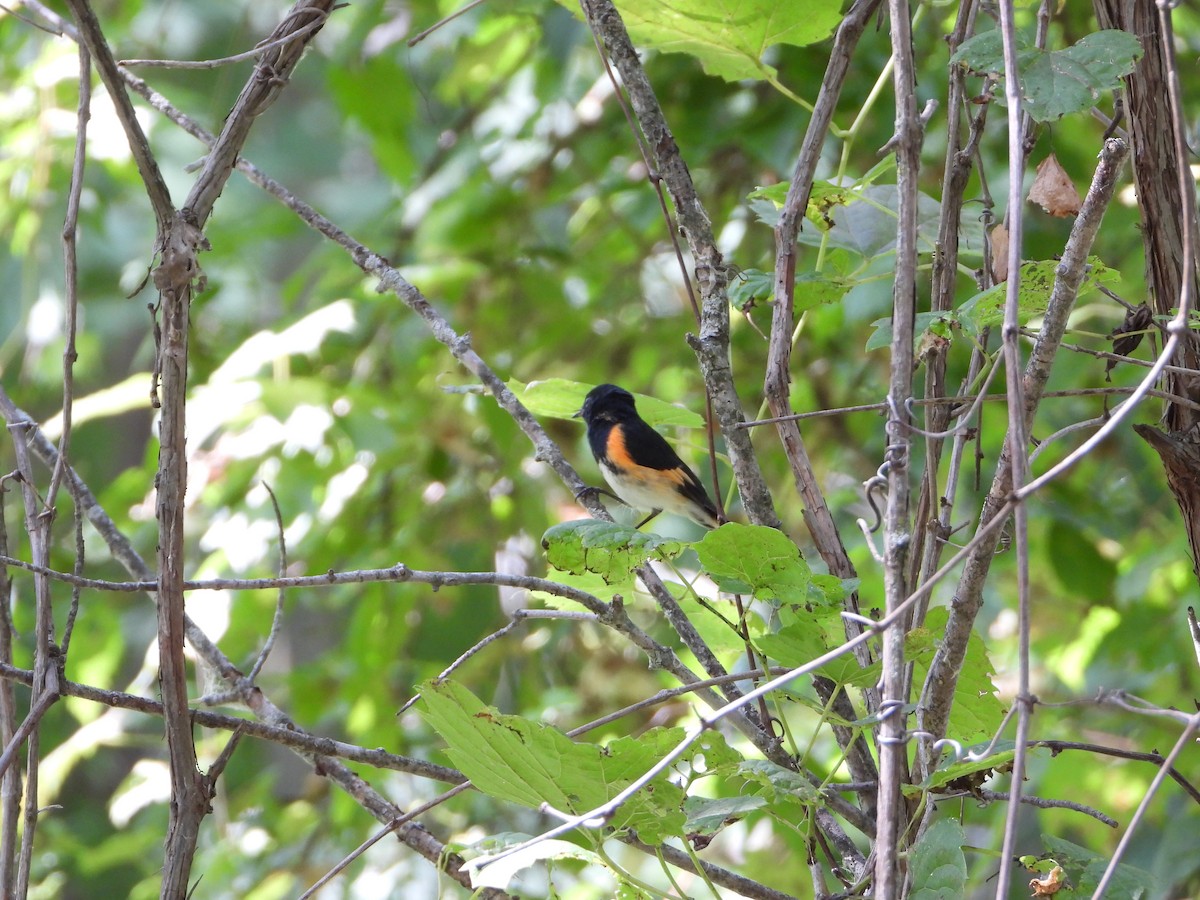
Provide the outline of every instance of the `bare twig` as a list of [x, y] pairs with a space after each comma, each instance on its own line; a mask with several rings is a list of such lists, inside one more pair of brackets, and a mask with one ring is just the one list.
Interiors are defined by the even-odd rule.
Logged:
[[[839, 26], [813, 114], [805, 135], [775, 232], [776, 254], [774, 294], [776, 298], [772, 319], [769, 359], [764, 385], [765, 397], [777, 422], [783, 423], [790, 412], [790, 363], [794, 324], [794, 302], [796, 263], [796, 241], [836, 105], [850, 70], [853, 51], [881, 0], [856, 0]], [[795, 486], [804, 503], [806, 524], [822, 558], [833, 573], [842, 578], [855, 578], [857, 573], [846, 552], [836, 525], [826, 503], [799, 430], [793, 425], [780, 425], [779, 435], [791, 466]], [[850, 597], [847, 608], [857, 611], [856, 599]], [[867, 653], [859, 661], [865, 664], [870, 660]]]
[[[824, 409], [756, 420], [745, 422], [742, 427], [755, 427], [783, 421], [799, 421], [867, 412], [885, 412], [888, 403], [882, 402]], [[989, 402], [1007, 401], [1007, 394], [987, 394], [981, 396], [960, 395], [945, 397], [930, 397], [913, 400], [911, 405], [915, 407], [944, 406], [953, 408], [978, 401]], [[1083, 388], [1043, 392], [1042, 400], [1080, 397], [1127, 396], [1135, 391], [1135, 387], [1105, 387], [1101, 388]], [[1194, 402], [1163, 391], [1152, 390], [1149, 395], [1173, 401]], [[1062, 349], [1075, 349], [1088, 353], [1100, 353], [1064, 343]], [[1152, 363], [1126, 357], [1120, 358], [1149, 367]], [[1110, 357], [1115, 354], [1102, 354]], [[1195, 404], [1199, 410], [1200, 404]]]
[[[16, 853], [22, 791], [20, 774], [15, 768], [0, 776], [0, 896], [15, 896], [16, 864]], [[11, 742], [17, 727], [17, 706], [12, 684], [6, 680], [0, 687], [0, 743], [6, 746]], [[13, 630], [9, 602], [2, 602], [0, 606], [0, 665], [11, 665], [13, 660]], [[7, 492], [4, 479], [0, 479], [0, 553], [8, 554], [8, 540], [4, 499]], [[0, 597], [7, 598], [13, 595], [7, 567], [0, 562]]]
[[[1050, 740], [1039, 740], [1031, 743], [1030, 747], [1045, 747], [1051, 750], [1052, 755], [1068, 750], [1076, 750], [1095, 753], [1129, 760], [1149, 762], [1160, 767], [1164, 764], [1165, 758], [1157, 752], [1142, 752], [1085, 742]], [[1191, 798], [1194, 802], [1200, 805], [1200, 790], [1186, 778], [1175, 768], [1169, 767], [1169, 774]]]
[[[1022, 795], [1018, 798], [1020, 803], [1038, 808], [1048, 809], [1057, 808], [1072, 810], [1091, 817], [1112, 828], [1118, 827], [1118, 821], [1091, 807], [1072, 801], [1026, 795]], [[990, 801], [995, 800], [1012, 801], [1012, 794], [1008, 792], [979, 789], [978, 796], [983, 799]]]
[[1094, 900], [1099, 900], [1114, 876], [1121, 859], [1152, 800], [1173, 766], [1175, 760], [1186, 746], [1190, 745], [1192, 736], [1200, 727], [1200, 713], [1195, 713], [1190, 719], [1146, 791], [1125, 832], [1111, 856], [1103, 874], [1092, 896]]
[[[130, 98], [122, 83], [122, 76], [88, 0], [67, 0], [76, 21], [73, 37], [87, 48], [111, 97], [118, 118], [125, 131], [132, 154], [145, 187], [156, 219], [158, 240], [160, 245], [175, 215], [175, 208], [148, 141], [137, 120]], [[34, 4], [49, 21], [63, 22], [39, 4]]]
[[129, 59], [119, 60], [118, 65], [125, 68], [142, 67], [152, 67], [182, 70], [190, 69], [195, 70], [212, 69], [260, 57], [268, 51], [281, 46], [322, 28], [328, 13], [320, 10], [321, 17], [309, 22], [299, 29], [260, 43], [251, 50], [225, 57], [207, 60]]
[[898, 205], [896, 229], [896, 266], [893, 293], [893, 331], [888, 398], [887, 447], [881, 473], [886, 469], [887, 503], [884, 521], [883, 573], [886, 607], [892, 624], [883, 635], [880, 716], [877, 741], [879, 748], [879, 787], [876, 826], [874, 893], [881, 898], [900, 897], [903, 882], [901, 834], [908, 817], [900, 787], [909, 780], [906, 717], [908, 687], [905, 669], [904, 646], [907, 618], [896, 613], [910, 591], [907, 577], [911, 544], [910, 497], [910, 435], [907, 405], [912, 393], [916, 299], [918, 184], [923, 129], [917, 112], [910, 8], [907, 0], [889, 0], [894, 92], [896, 97], [895, 136]]
[[[1050, 370], [1055, 347], [1060, 341], [1083, 271], [1083, 266], [1106, 207], [1115, 189], [1116, 179], [1127, 152], [1126, 145], [1111, 138], [1106, 144], [1092, 184], [1065, 248], [1043, 327], [1026, 368], [1023, 387], [1027, 402], [1024, 407], [1024, 421], [1031, 422]], [[982, 603], [982, 585], [992, 562], [999, 533], [993, 532], [994, 538], [977, 545], [961, 576], [947, 627], [947, 638], [937, 650], [927, 678], [920, 706], [921, 728], [939, 737], [943, 735], [960, 666], [972, 625]], [[981, 526], [1010, 509], [1009, 498], [1012, 491], [1010, 454], [1025, 451], [1006, 440], [991, 488], [980, 515]], [[932, 771], [934, 759], [920, 759], [921, 773]]]
[[[381, 749], [367, 748], [337, 740], [310, 734], [292, 727], [278, 726], [203, 709], [194, 709], [191, 714], [196, 724], [203, 727], [233, 732], [240, 731], [247, 736], [269, 741], [304, 753], [331, 759], [336, 758], [452, 784], [461, 783], [465, 778], [456, 770], [413, 758], [392, 754]], [[102, 689], [64, 679], [60, 684], [62, 694], [90, 701], [115, 709], [127, 710], [160, 717], [164, 714], [162, 703], [126, 692]], [[32, 684], [33, 672], [0, 662], [0, 678], [7, 683]]]
[[[1001, 4], [1000, 23], [1003, 45], [1005, 97], [1008, 121], [1009, 183], [1006, 217], [1009, 239], [1002, 345], [1010, 404], [1005, 448], [1009, 451], [1007, 459], [1002, 457], [997, 467], [1006, 474], [1008, 488], [1019, 491], [1028, 478], [1027, 433], [1031, 423], [1025, 416], [1025, 386], [1021, 377], [1019, 288], [1023, 225], [1022, 175], [1025, 167], [1024, 126], [1033, 122], [1024, 116], [1018, 71], [1016, 36], [1012, 5]], [[1007, 813], [996, 893], [997, 900], [1008, 897], [1020, 812], [1021, 787], [1024, 780], [1026, 745], [1033, 707], [1029, 678], [1029, 651], [1030, 629], [1027, 511], [1024, 505], [1018, 504], [1013, 511], [1017, 550], [1018, 633], [1018, 691], [1015, 699], [1018, 712], [1017, 736], [1011, 783], [1011, 800]], [[1058, 346], [1046, 342], [1052, 357]]]
[[407, 41], [407, 46], [413, 47], [445, 25], [482, 4], [486, 0], [470, 0], [465, 5], [445, 16]]
[[[580, 621], [597, 621], [597, 616], [592, 613], [554, 610], [527, 610], [522, 609], [514, 612], [510, 621], [500, 628], [487, 635], [465, 651], [433, 679], [434, 683], [441, 683], [468, 660], [486, 647], [505, 636], [530, 618], [542, 618], [565, 619]], [[402, 705], [396, 715], [401, 715], [420, 699], [421, 694], [417, 693]]]
[[44, 691], [38, 698], [21, 724], [7, 743], [0, 757], [0, 777], [4, 774], [15, 759], [21, 746], [37, 726], [44, 714], [58, 698], [56, 694]]
[[[27, 800], [24, 813], [15, 891], [17, 896], [26, 897], [29, 886], [37, 821], [37, 797], [40, 759], [40, 738], [37, 726], [42, 716], [59, 695], [60, 657], [54, 642], [54, 625], [49, 578], [35, 575], [34, 590], [35, 616], [34, 641], [34, 664], [31, 703], [33, 710], [28, 718], [25, 796]], [[0, 412], [8, 422], [22, 495], [25, 527], [35, 565], [48, 566], [52, 517], [41, 515], [43, 507], [34, 485], [32, 465], [28, 448], [28, 428], [20, 424], [13, 424], [15, 408], [5, 393], [0, 389]]]
[[[264, 665], [274, 645], [282, 625], [285, 597], [285, 592], [281, 587], [277, 594], [276, 604], [268, 636], [259, 655], [247, 676], [248, 680], [252, 682], [256, 680]], [[282, 515], [276, 496], [270, 485], [264, 482], [263, 485], [270, 498], [276, 522], [279, 545], [279, 561], [278, 570], [280, 579], [286, 576], [288, 565], [286, 538]]]
[[589, 27], [599, 36], [621, 77], [642, 133], [654, 154], [654, 169], [666, 185], [694, 262], [701, 295], [701, 326], [699, 336], [691, 342], [699, 361], [714, 412], [726, 440], [726, 447], [744, 507], [752, 523], [779, 526], [768, 488], [747, 433], [735, 427], [745, 419], [732, 377], [729, 356], [729, 305], [727, 293], [728, 270], [716, 244], [709, 217], [699, 199], [688, 170], [620, 16], [610, 0], [580, 0]]

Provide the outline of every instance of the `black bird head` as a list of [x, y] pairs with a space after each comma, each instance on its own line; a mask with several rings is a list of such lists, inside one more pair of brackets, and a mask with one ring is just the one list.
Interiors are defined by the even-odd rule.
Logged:
[[577, 418], [582, 417], [589, 426], [596, 421], [618, 421], [636, 413], [634, 397], [631, 393], [613, 384], [600, 384], [588, 393], [581, 409], [573, 415]]

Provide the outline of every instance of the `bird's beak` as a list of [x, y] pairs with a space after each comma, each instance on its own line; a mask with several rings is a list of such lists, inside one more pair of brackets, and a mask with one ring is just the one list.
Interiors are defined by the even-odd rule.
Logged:
[[578, 418], [582, 417], [583, 413], [583, 409], [582, 408], [572, 414], [572, 418]]

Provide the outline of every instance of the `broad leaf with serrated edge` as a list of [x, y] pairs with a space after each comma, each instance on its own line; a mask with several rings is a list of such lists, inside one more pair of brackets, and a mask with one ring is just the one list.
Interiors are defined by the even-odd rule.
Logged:
[[[478, 789], [491, 796], [537, 809], [544, 801], [560, 811], [579, 814], [601, 805], [646, 772], [682, 739], [683, 729], [653, 729], [634, 738], [623, 738], [606, 746], [574, 741], [556, 729], [518, 716], [502, 714], [485, 705], [466, 688], [454, 682], [427, 682], [421, 686], [421, 710], [424, 717], [446, 742], [448, 756]], [[684, 794], [663, 775], [626, 802], [610, 822], [614, 829], [635, 828], [643, 841], [656, 844], [667, 836], [681, 834], [685, 818], [681, 808]]]
[[632, 571], [652, 559], [667, 560], [678, 556], [688, 545], [684, 542], [665, 538], [613, 523], [596, 520], [582, 519], [558, 524], [547, 530], [542, 540], [548, 563], [556, 569], [577, 574], [590, 571], [599, 575], [609, 584], [630, 583]]

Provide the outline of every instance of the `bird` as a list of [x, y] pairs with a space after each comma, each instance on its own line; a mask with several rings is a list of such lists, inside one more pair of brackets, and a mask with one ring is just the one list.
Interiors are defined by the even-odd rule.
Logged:
[[600, 384], [587, 394], [582, 407], [573, 417], [584, 419], [589, 445], [605, 479], [620, 500], [635, 509], [651, 511], [635, 527], [640, 528], [663, 511], [681, 515], [708, 529], [717, 528], [724, 520], [695, 473], [683, 462], [663, 436], [640, 417], [632, 393], [612, 384]]

